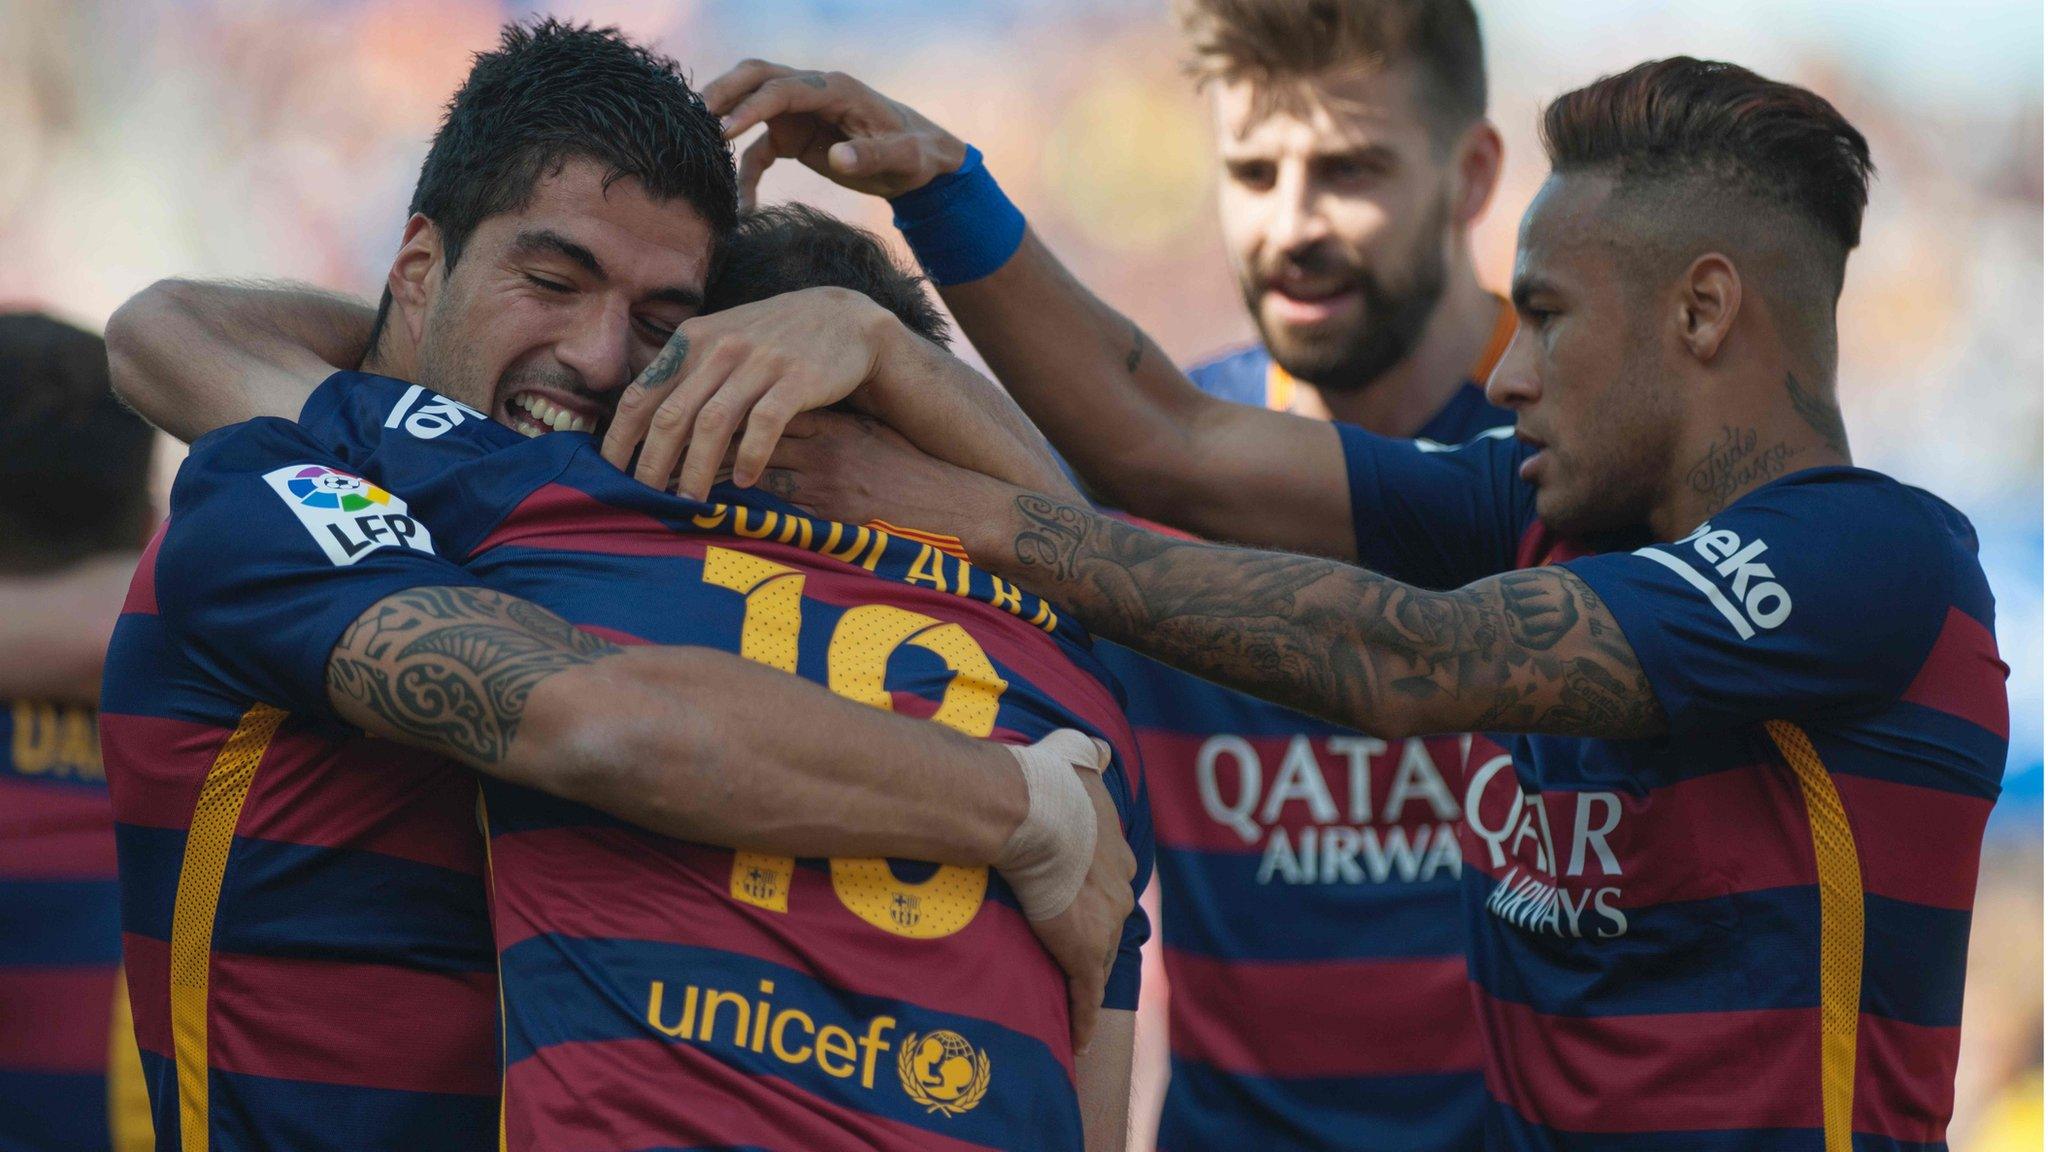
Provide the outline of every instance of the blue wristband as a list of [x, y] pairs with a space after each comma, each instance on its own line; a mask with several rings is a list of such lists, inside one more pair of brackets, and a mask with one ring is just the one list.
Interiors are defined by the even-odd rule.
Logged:
[[961, 167], [891, 201], [895, 224], [931, 280], [939, 286], [958, 285], [983, 278], [1003, 266], [1022, 244], [1026, 221], [987, 170], [979, 150], [969, 145]]

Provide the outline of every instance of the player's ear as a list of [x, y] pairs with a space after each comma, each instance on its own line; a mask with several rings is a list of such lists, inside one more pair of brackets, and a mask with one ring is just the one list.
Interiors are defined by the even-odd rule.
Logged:
[[1678, 305], [1681, 340], [1693, 357], [1701, 363], [1711, 363], [1733, 329], [1742, 302], [1742, 282], [1734, 263], [1723, 254], [1710, 252], [1697, 257], [1687, 269], [1681, 284]]
[[440, 280], [442, 246], [437, 226], [423, 214], [415, 213], [407, 220], [400, 249], [394, 258], [387, 277], [387, 286], [413, 341], [419, 340], [427, 305]]
[[1453, 222], [1460, 227], [1469, 228], [1480, 218], [1497, 187], [1503, 164], [1504, 146], [1498, 130], [1487, 120], [1481, 119], [1463, 131], [1454, 146], [1454, 181], [1451, 204]]

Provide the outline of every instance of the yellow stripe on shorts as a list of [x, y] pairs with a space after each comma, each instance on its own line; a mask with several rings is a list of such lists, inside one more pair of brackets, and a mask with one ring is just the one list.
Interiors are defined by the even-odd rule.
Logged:
[[1784, 720], [1766, 723], [1769, 735], [1798, 779], [1809, 819], [1819, 879], [1821, 911], [1820, 983], [1822, 1016], [1821, 1068], [1825, 1152], [1851, 1152], [1864, 938], [1864, 894], [1856, 843], [1838, 792], [1806, 732]]
[[215, 918], [226, 865], [239, 817], [257, 768], [286, 713], [268, 705], [251, 706], [218, 753], [202, 785], [190, 827], [176, 893], [170, 944], [170, 988], [173, 1047], [179, 1098], [181, 1142], [183, 1152], [209, 1152], [208, 984]]

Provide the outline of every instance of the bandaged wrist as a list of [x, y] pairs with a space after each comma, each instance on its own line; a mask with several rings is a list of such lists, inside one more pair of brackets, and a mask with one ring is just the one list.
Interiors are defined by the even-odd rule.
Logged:
[[1086, 878], [1093, 857], [1097, 832], [1095, 811], [1075, 767], [1101, 769], [1105, 760], [1099, 744], [1079, 732], [1066, 729], [1030, 746], [1007, 746], [1021, 767], [1027, 789], [1028, 812], [1006, 844], [995, 866], [1016, 894], [1028, 920], [1040, 921], [1059, 916], [1072, 905]]
[[986, 168], [980, 151], [969, 145], [961, 167], [891, 201], [895, 224], [931, 280], [940, 287], [967, 283], [990, 275], [1008, 261], [1022, 243], [1026, 221]]

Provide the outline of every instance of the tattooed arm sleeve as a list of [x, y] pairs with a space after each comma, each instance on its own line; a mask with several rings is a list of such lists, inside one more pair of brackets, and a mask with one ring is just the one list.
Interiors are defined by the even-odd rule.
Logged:
[[503, 764], [518, 733], [533, 688], [564, 670], [588, 665], [619, 648], [528, 602], [479, 587], [421, 587], [399, 592], [375, 604], [349, 627], [335, 647], [327, 665], [328, 694], [339, 716], [372, 734], [427, 748], [482, 769]]
[[986, 537], [970, 544], [977, 561], [1064, 606], [1097, 633], [1221, 683], [1383, 736], [1480, 730], [1515, 731], [1615, 738], [1653, 737], [1666, 727], [1662, 709], [1628, 641], [1599, 597], [1579, 578], [1560, 567], [1514, 571], [1441, 593], [1423, 590], [1350, 565], [1304, 556], [1215, 546], [1146, 532], [1075, 506], [1012, 491]]
[[478, 586], [414, 587], [386, 597], [359, 616], [335, 646], [327, 666], [328, 693], [339, 716], [370, 733], [449, 756], [500, 778], [585, 803], [652, 830], [702, 843], [807, 856], [901, 855], [969, 865], [990, 864], [1023, 814], [1013, 758], [993, 745], [837, 697], [816, 685], [720, 651], [677, 646], [622, 647], [582, 631], [535, 604]]

